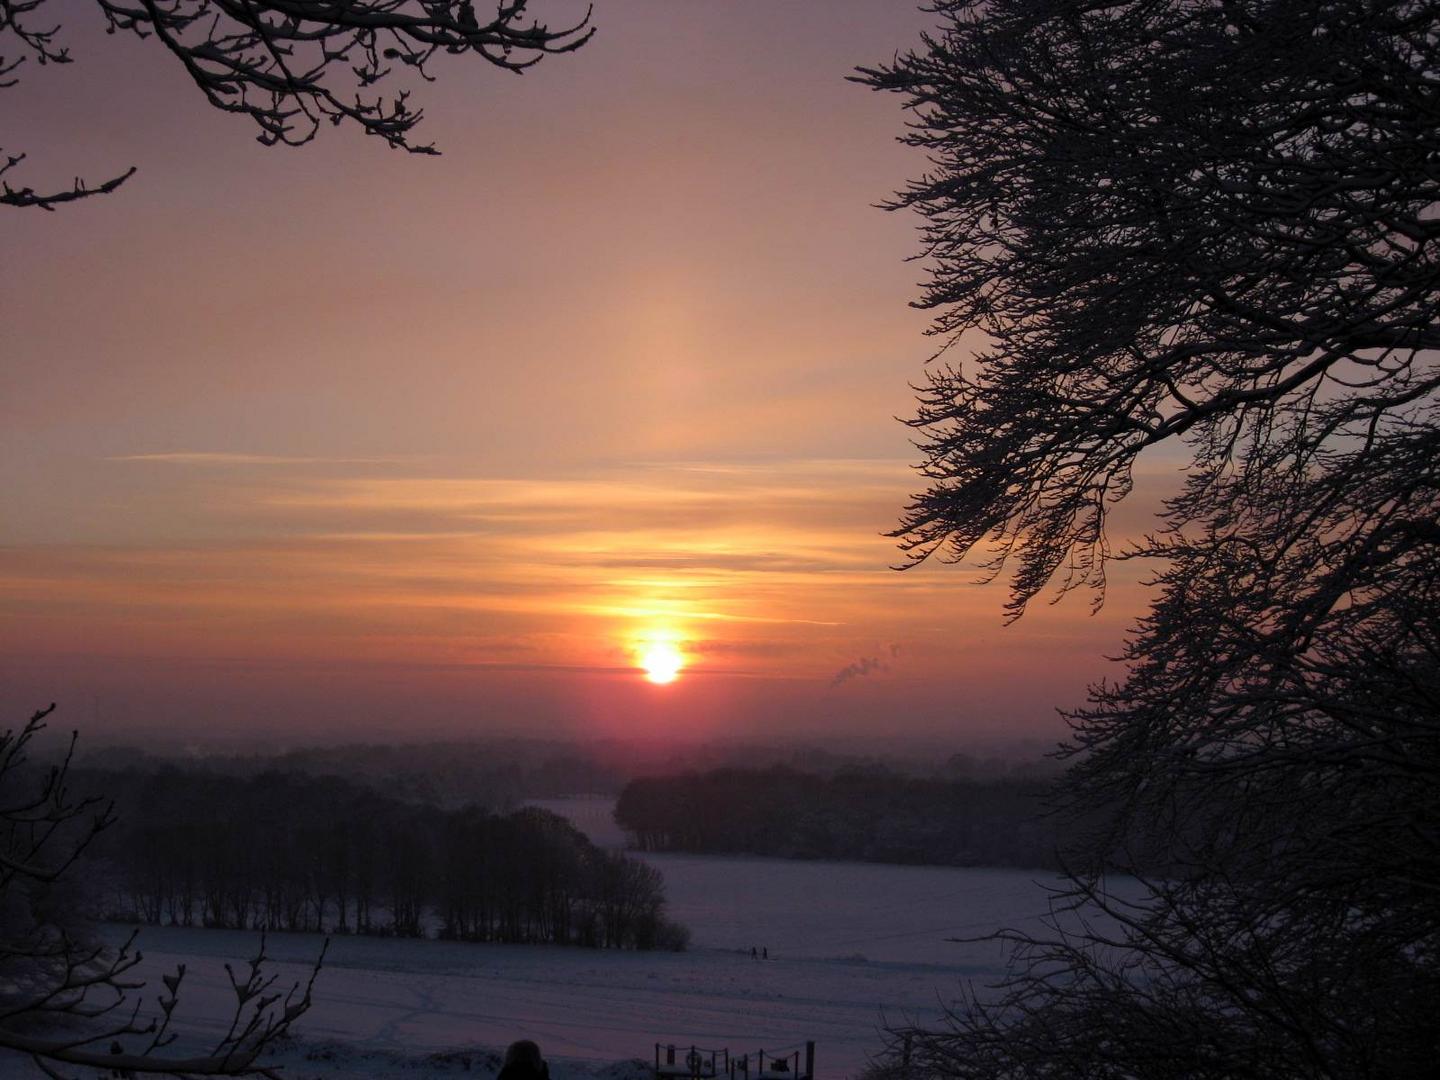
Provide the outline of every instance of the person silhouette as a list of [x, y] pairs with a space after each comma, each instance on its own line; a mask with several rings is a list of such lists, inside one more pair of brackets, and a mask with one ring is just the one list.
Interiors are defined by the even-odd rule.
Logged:
[[768, 946], [763, 948], [762, 953], [762, 958], [768, 961]]
[[752, 959], [757, 959], [758, 955], [756, 947], [752, 946], [751, 955]]
[[497, 1080], [549, 1080], [548, 1066], [543, 1057], [537, 1044], [530, 1040], [520, 1040], [511, 1044], [506, 1052], [503, 1065], [497, 1076]]

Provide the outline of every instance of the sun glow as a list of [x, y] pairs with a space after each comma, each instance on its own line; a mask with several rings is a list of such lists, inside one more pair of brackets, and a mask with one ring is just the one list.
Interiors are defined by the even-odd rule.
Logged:
[[670, 641], [653, 641], [641, 645], [640, 664], [645, 670], [645, 678], [654, 684], [663, 685], [675, 681], [685, 664], [685, 657], [676, 644]]

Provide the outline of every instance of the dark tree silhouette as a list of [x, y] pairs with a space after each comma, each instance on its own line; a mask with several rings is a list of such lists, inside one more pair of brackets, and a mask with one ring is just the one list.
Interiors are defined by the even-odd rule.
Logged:
[[133, 934], [117, 949], [81, 941], [57, 910], [51, 892], [99, 836], [115, 824], [114, 804], [97, 797], [75, 798], [68, 784], [75, 737], [61, 763], [37, 771], [27, 760], [28, 748], [55, 706], [36, 712], [22, 729], [0, 734], [0, 1050], [28, 1056], [47, 1077], [67, 1077], [66, 1067], [103, 1070], [112, 1075], [235, 1076], [278, 1076], [261, 1058], [310, 1007], [312, 986], [323, 960], [323, 949], [307, 982], [277, 991], [275, 976], [266, 974], [263, 935], [256, 956], [236, 971], [227, 965], [234, 997], [233, 1015], [225, 1033], [207, 1052], [180, 1054], [171, 1049], [178, 1036], [170, 1024], [186, 973], [183, 965], [162, 978], [164, 989], [153, 1000], [153, 1014], [146, 1014], [143, 982], [134, 980], [134, 970], [142, 959]]
[[[1154, 559], [1157, 600], [1131, 636], [1122, 681], [1093, 688], [1089, 705], [1073, 714], [1065, 801], [1105, 816], [1067, 902], [1109, 913], [1092, 933], [1009, 936], [1021, 950], [1007, 993], [957, 1013], [948, 1029], [910, 1033], [912, 1068], [956, 1076], [1408, 1076], [1431, 1070], [1440, 1044], [1429, 1003], [1440, 1000], [1440, 520], [1440, 217], [1440, 4], [1375, 0], [958, 0], [933, 5], [943, 24], [918, 50], [858, 76], [872, 88], [902, 93], [913, 117], [905, 141], [929, 152], [932, 167], [891, 204], [920, 212], [931, 278], [919, 305], [933, 309], [942, 352], [980, 342], [971, 360], [938, 365], [922, 390], [919, 415], [928, 480], [897, 534], [914, 558], [980, 556], [992, 575], [1011, 573], [1011, 618], [1047, 587], [1104, 586], [1107, 512], [1130, 492], [1136, 460], [1167, 443], [1189, 454], [1188, 479], [1153, 535], [1117, 557]], [[1167, 840], [1169, 867], [1137, 907], [1110, 901], [1094, 871], [1158, 831]]]
[[126, 813], [89, 855], [106, 870], [96, 875], [101, 909], [122, 921], [221, 928], [423, 938], [434, 928], [450, 940], [552, 944], [627, 949], [682, 948], [686, 932], [665, 917], [663, 881], [637, 860], [601, 850], [560, 816], [534, 807], [498, 815], [473, 805], [447, 810], [391, 798], [342, 779], [265, 770], [246, 779], [202, 766], [115, 770], [77, 769], [75, 781], [112, 794]]
[[[578, 24], [555, 30], [528, 17], [528, 0], [502, 0], [492, 14], [478, 15], [472, 0], [113, 0], [95, 0], [112, 33], [126, 30], [168, 51], [216, 109], [249, 117], [258, 126], [261, 143], [299, 145], [310, 141], [323, 123], [352, 123], [394, 147], [417, 153], [437, 154], [433, 145], [413, 143], [409, 137], [424, 113], [410, 104], [408, 89], [383, 92], [393, 74], [407, 71], [419, 80], [433, 81], [428, 67], [437, 54], [471, 54], [505, 71], [521, 73], [545, 56], [579, 49], [593, 34], [588, 11]], [[0, 91], [15, 84], [24, 63], [59, 64], [72, 62], [50, 0], [0, 0]], [[59, 204], [114, 191], [135, 172], [133, 168], [94, 185], [77, 178], [70, 188], [45, 191], [11, 186], [6, 176], [24, 161], [24, 153], [0, 154], [0, 206], [53, 208]]]

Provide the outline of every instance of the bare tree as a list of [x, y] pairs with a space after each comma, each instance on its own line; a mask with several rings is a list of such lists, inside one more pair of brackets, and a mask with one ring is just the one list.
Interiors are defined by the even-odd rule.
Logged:
[[[111, 32], [126, 31], [169, 51], [214, 108], [250, 117], [258, 127], [260, 143], [298, 145], [311, 141], [323, 123], [352, 123], [394, 147], [416, 153], [437, 154], [433, 145], [411, 142], [411, 134], [424, 113], [410, 104], [408, 89], [383, 92], [393, 74], [406, 71], [419, 80], [434, 81], [428, 67], [438, 54], [471, 54], [502, 70], [519, 74], [549, 55], [577, 50], [593, 35], [589, 11], [577, 24], [554, 30], [527, 17], [528, 0], [501, 0], [492, 17], [480, 17], [470, 0], [95, 0]], [[26, 61], [44, 65], [72, 62], [49, 0], [0, 0], [0, 91], [14, 85]], [[5, 176], [25, 161], [24, 153], [0, 154], [0, 206], [53, 208], [59, 204], [114, 191], [135, 172], [133, 167], [97, 184], [77, 178], [70, 188], [44, 191], [12, 186]]]
[[310, 1007], [312, 989], [325, 955], [323, 947], [306, 981], [281, 989], [274, 974], [267, 974], [264, 936], [254, 957], [238, 970], [226, 964], [235, 1003], [226, 1031], [205, 1053], [177, 1054], [173, 1048], [178, 1036], [171, 1023], [186, 972], [184, 964], [162, 978], [163, 988], [147, 1013], [144, 985], [133, 977], [144, 956], [135, 948], [135, 932], [118, 948], [86, 943], [51, 912], [47, 892], [71, 871], [93, 841], [116, 821], [113, 804], [94, 796], [75, 798], [68, 785], [75, 735], [62, 761], [36, 776], [26, 754], [55, 705], [36, 712], [22, 729], [0, 735], [0, 1023], [0, 1050], [27, 1056], [48, 1076], [61, 1079], [71, 1067], [104, 1069], [116, 1075], [231, 1076], [278, 1076], [262, 1058]]
[[[1130, 637], [1122, 681], [1093, 687], [1089, 706], [1074, 713], [1063, 805], [1104, 815], [1063, 906], [1097, 919], [1045, 937], [1012, 933], [1019, 963], [998, 1002], [971, 1004], [944, 1031], [910, 1032], [914, 1066], [959, 1076], [1406, 1076], [1432, 1069], [1440, 1042], [1426, 1003], [1440, 1000], [1440, 337], [1440, 5], [1418, 0], [954, 0], [933, 6], [943, 25], [919, 49], [858, 77], [873, 88], [903, 93], [913, 117], [905, 141], [928, 151], [932, 168], [893, 201], [922, 214], [930, 285], [918, 304], [933, 309], [942, 352], [980, 341], [969, 361], [939, 363], [922, 390], [918, 417], [930, 487], [915, 499], [898, 535], [914, 558], [981, 556], [991, 575], [1011, 574], [1011, 618], [1048, 586], [1102, 588], [1111, 557], [1153, 559], [1158, 600]], [[1165, 443], [1189, 453], [1188, 478], [1151, 537], [1117, 554], [1107, 542], [1106, 515], [1131, 489], [1135, 462]], [[1118, 905], [1102, 887], [1105, 866], [1153, 871], [1143, 903]]]

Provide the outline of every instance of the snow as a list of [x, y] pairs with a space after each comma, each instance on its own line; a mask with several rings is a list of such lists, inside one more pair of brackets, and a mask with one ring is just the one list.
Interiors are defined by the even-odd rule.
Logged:
[[1046, 913], [1048, 875], [1038, 871], [945, 868], [684, 855], [644, 855], [665, 876], [670, 916], [693, 930], [695, 949], [748, 950], [753, 945], [768, 948], [772, 959], [856, 963], [874, 962], [933, 970], [937, 980], [955, 973], [985, 977], [997, 973], [1004, 959], [992, 943], [951, 943], [946, 938], [975, 936], [1015, 922], [1032, 924]]
[[[982, 935], [1007, 925], [1034, 925], [1047, 911], [1048, 890], [1056, 879], [1043, 871], [906, 866], [839, 862], [801, 862], [753, 857], [646, 854], [640, 856], [665, 874], [669, 916], [693, 930], [693, 948], [749, 951], [752, 946], [767, 947], [775, 958], [892, 962], [920, 964], [983, 977], [997, 975], [1004, 961], [993, 943], [955, 944], [944, 939]], [[613, 821], [613, 799], [601, 796], [579, 796], [531, 803], [562, 815], [602, 847], [623, 847], [627, 836]]]
[[[353, 939], [336, 939], [317, 986], [315, 1006], [300, 1028], [301, 1041], [358, 1048], [391, 1056], [421, 1055], [467, 1047], [502, 1048], [515, 1038], [530, 1037], [541, 1045], [558, 1080], [577, 1074], [563, 1059], [610, 1062], [652, 1056], [655, 1041], [772, 1053], [813, 1038], [826, 1076], [851, 1076], [878, 1047], [881, 1012], [934, 1014], [938, 995], [951, 996], [959, 971], [937, 966], [798, 959], [751, 960], [749, 954], [701, 948], [687, 954], [612, 953], [533, 946], [498, 946]], [[185, 961], [189, 967], [179, 1021], [190, 1031], [214, 1032], [222, 1012], [227, 983], [220, 961], [253, 953], [255, 936], [236, 932], [150, 928], [143, 935], [151, 974]], [[319, 940], [309, 935], [272, 936], [268, 947], [286, 981], [304, 976], [303, 961], [318, 951]]]
[[[406, 1076], [421, 1080], [472, 1073], [493, 1077], [502, 1048], [520, 1037], [538, 1041], [557, 1080], [627, 1080], [647, 1076], [656, 1041], [770, 1054], [816, 1040], [816, 1074], [827, 1079], [854, 1077], [882, 1046], [884, 1020], [936, 1021], [967, 979], [990, 983], [1003, 971], [1004, 957], [994, 943], [947, 943], [946, 937], [974, 936], [1004, 925], [1033, 925], [1047, 907], [1039, 872], [803, 862], [737, 857], [645, 856], [665, 874], [671, 915], [693, 930], [692, 948], [686, 953], [629, 953], [546, 947], [337, 937], [316, 986], [316, 1004], [277, 1059], [294, 1080], [348, 1076]], [[141, 933], [145, 973], [153, 979], [183, 961], [188, 969], [176, 1022], [192, 1036], [217, 1036], [229, 988], [222, 963], [253, 955], [258, 935], [232, 931], [150, 927]], [[271, 935], [267, 947], [283, 980], [303, 979], [321, 944], [315, 935]], [[574, 804], [567, 815], [601, 828], [610, 821], [593, 800], [555, 800]], [[750, 946], [769, 948], [769, 961], [751, 959]]]

